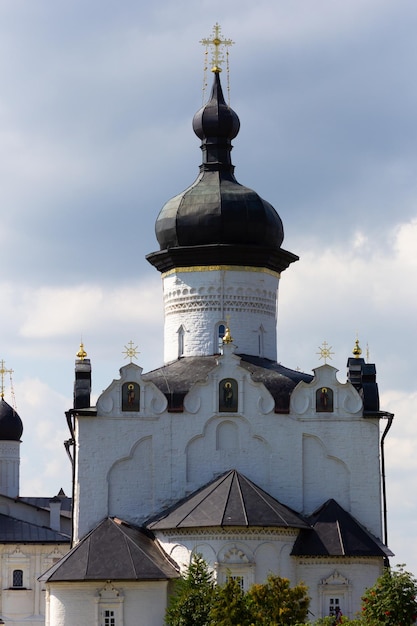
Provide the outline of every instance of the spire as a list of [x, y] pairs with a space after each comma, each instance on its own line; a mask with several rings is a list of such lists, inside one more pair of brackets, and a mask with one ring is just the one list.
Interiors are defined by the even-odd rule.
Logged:
[[218, 171], [223, 170], [233, 175], [234, 168], [231, 162], [231, 154], [232, 147], [231, 140], [237, 136], [240, 128], [240, 122], [237, 114], [225, 102], [221, 85], [219, 72], [215, 72], [214, 79], [210, 99], [194, 116], [193, 121], [193, 129], [196, 135], [202, 140], [201, 147], [203, 154], [203, 162], [200, 167], [200, 171]]

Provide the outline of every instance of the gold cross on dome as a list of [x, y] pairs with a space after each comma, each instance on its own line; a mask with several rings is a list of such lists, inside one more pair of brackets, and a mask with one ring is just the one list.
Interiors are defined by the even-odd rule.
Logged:
[[5, 374], [9, 373], [10, 375], [14, 372], [13, 371], [12, 369], [6, 369], [5, 366], [5, 361], [2, 359], [0, 362], [0, 378], [1, 382], [0, 391], [0, 396], [3, 400], [4, 396], [4, 378]]
[[208, 46], [213, 46], [212, 59], [212, 71], [217, 73], [221, 72], [221, 65], [224, 61], [224, 56], [221, 50], [221, 46], [227, 47], [233, 45], [234, 42], [230, 39], [222, 39], [221, 29], [220, 25], [216, 23], [213, 28], [211, 38], [205, 38], [200, 41], [200, 43], [208, 48]]
[[125, 358], [130, 358], [130, 363], [132, 363], [133, 359], [137, 359], [137, 355], [139, 354], [138, 347], [138, 345], [134, 346], [132, 339], [125, 348], [125, 351], [122, 352], [122, 354], [125, 354]]
[[332, 347], [333, 346], [329, 346], [327, 342], [323, 340], [322, 346], [319, 347], [319, 352], [315, 354], [320, 355], [320, 359], [324, 359], [325, 364], [327, 363], [327, 359], [332, 359], [332, 355], [335, 353], [331, 351]]

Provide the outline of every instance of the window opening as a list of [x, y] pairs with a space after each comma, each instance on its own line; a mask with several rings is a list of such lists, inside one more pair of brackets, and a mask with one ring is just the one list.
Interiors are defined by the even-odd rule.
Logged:
[[23, 587], [23, 570], [17, 569], [13, 571], [13, 587]]
[[329, 615], [333, 617], [335, 617], [335, 624], [341, 623], [342, 613], [340, 605], [340, 601], [339, 598], [335, 597], [336, 598], [330, 598], [329, 605]]
[[184, 354], [184, 337], [185, 333], [184, 328], [182, 324], [178, 330], [178, 357], [182, 357]]
[[104, 625], [102, 626], [116, 626], [115, 614], [114, 610], [107, 609], [105, 610], [104, 611]]
[[219, 351], [220, 353], [222, 352], [223, 342], [223, 338], [225, 334], [226, 330], [225, 324], [221, 323], [218, 325], [218, 329], [217, 338]]
[[226, 582], [228, 582], [232, 580], [236, 581], [238, 583], [241, 590], [244, 591], [244, 577], [240, 575], [234, 575], [228, 574], [226, 577]]

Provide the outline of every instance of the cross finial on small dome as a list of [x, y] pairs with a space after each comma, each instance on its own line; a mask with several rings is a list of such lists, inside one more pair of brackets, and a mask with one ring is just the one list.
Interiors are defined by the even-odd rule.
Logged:
[[4, 378], [5, 374], [9, 373], [10, 375], [10, 379], [13, 372], [13, 370], [11, 369], [6, 369], [5, 365], [5, 361], [2, 359], [0, 362], [0, 378], [1, 382], [0, 391], [0, 396], [3, 400], [4, 396]]
[[225, 331], [225, 333], [223, 337], [223, 344], [231, 344], [233, 341], [230, 330], [230, 316], [228, 315], [226, 319], [227, 319]]
[[354, 348], [353, 348], [352, 352], [355, 358], [360, 358], [361, 354], [362, 354], [362, 350], [360, 347], [359, 343], [359, 339], [356, 339]]
[[80, 348], [76, 355], [77, 358], [82, 361], [87, 357], [87, 352], [85, 351], [83, 342], [80, 343]]
[[220, 24], [216, 23], [213, 28], [211, 38], [204, 38], [199, 42], [208, 48], [209, 45], [214, 47], [212, 54], [212, 66], [211, 71], [217, 73], [222, 72], [221, 65], [224, 61], [224, 56], [221, 50], [221, 46], [227, 47], [233, 45], [234, 42], [230, 39], [222, 39], [221, 30]]

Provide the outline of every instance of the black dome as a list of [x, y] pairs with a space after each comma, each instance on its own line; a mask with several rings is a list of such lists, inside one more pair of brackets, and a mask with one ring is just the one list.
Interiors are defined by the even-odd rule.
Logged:
[[23, 431], [23, 424], [21, 419], [15, 410], [2, 398], [0, 402], [0, 441], [20, 441]]
[[202, 141], [203, 162], [200, 168], [200, 173], [195, 182], [180, 194], [168, 201], [162, 209], [156, 221], [156, 234], [161, 251], [148, 255], [147, 259], [162, 272], [180, 263], [185, 266], [197, 264], [230, 263], [235, 265], [248, 264], [267, 267], [279, 271], [285, 268], [298, 257], [281, 249], [284, 236], [282, 221], [274, 208], [254, 191], [238, 183], [234, 176], [234, 168], [231, 162], [232, 139], [238, 134], [240, 125], [238, 116], [225, 102], [218, 73], [216, 71], [210, 101], [195, 114], [193, 121], [194, 132]]

